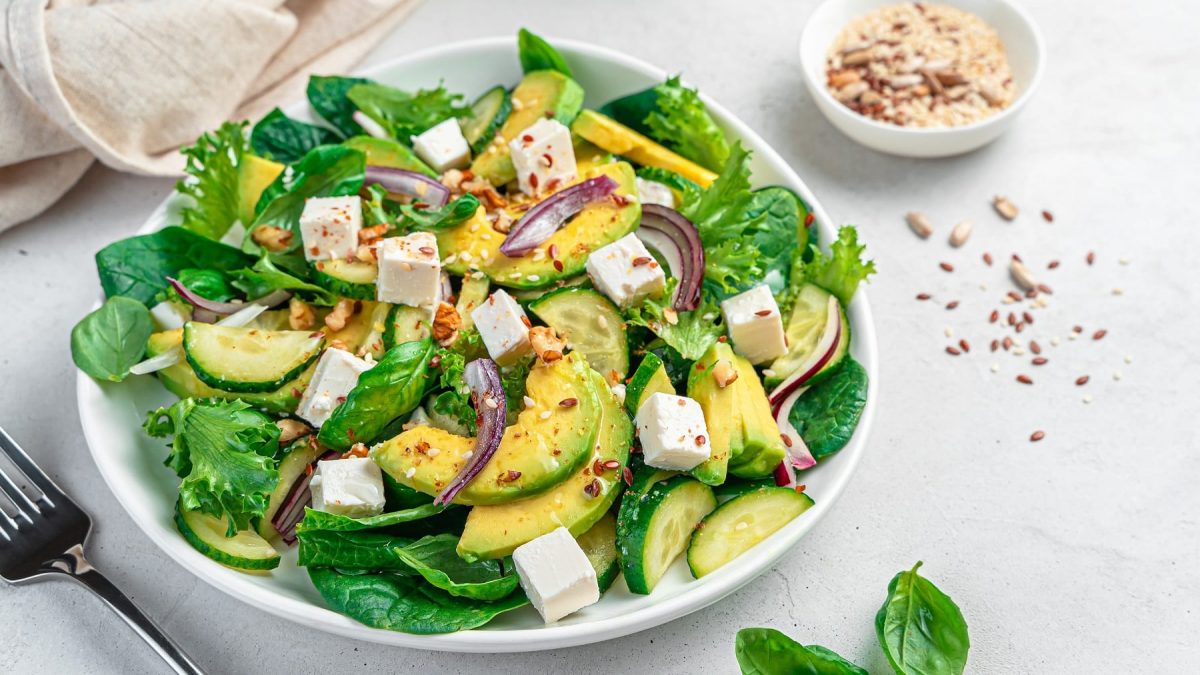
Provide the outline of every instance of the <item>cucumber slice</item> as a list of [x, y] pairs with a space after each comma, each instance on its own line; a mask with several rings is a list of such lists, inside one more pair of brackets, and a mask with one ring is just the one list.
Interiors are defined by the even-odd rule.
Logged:
[[256, 529], [259, 535], [268, 541], [280, 535], [271, 522], [288, 495], [292, 487], [300, 477], [326, 450], [315, 443], [309, 443], [307, 437], [302, 437], [291, 445], [287, 453], [279, 463], [279, 480], [268, 501], [268, 505]]
[[384, 335], [384, 346], [388, 349], [402, 343], [423, 339], [430, 335], [430, 322], [431, 318], [429, 310], [403, 305], [393, 305], [390, 311], [386, 323]]
[[471, 106], [470, 115], [459, 122], [464, 137], [470, 145], [473, 154], [481, 154], [492, 140], [512, 111], [512, 104], [507, 90], [502, 86], [497, 86], [482, 94]]
[[472, 311], [486, 300], [489, 294], [490, 283], [487, 277], [477, 278], [469, 276], [463, 279], [461, 285], [456, 305], [456, 310], [460, 317], [462, 324], [460, 330], [465, 331], [473, 327]]
[[751, 548], [809, 509], [815, 502], [805, 494], [789, 487], [764, 487], [742, 494], [723, 504], [706, 517], [692, 536], [687, 555], [688, 565], [694, 577], [700, 578], [719, 568]]
[[369, 330], [364, 337], [361, 343], [355, 351], [356, 355], [363, 356], [369, 354], [376, 359], [381, 358], [387, 349], [386, 336], [389, 318], [392, 314], [393, 306], [387, 303], [379, 302], [370, 307]]
[[631, 378], [626, 388], [625, 404], [631, 414], [636, 415], [641, 403], [654, 393], [665, 393], [674, 395], [676, 393], [662, 361], [656, 354], [651, 352], [646, 354]]
[[227, 518], [218, 519], [198, 511], [182, 511], [177, 504], [174, 520], [178, 529], [188, 543], [210, 559], [232, 568], [244, 570], [271, 570], [279, 565], [280, 555], [270, 543], [253, 530], [239, 531], [234, 537], [226, 537]]
[[305, 331], [275, 331], [190, 322], [184, 326], [183, 345], [186, 358], [200, 380], [209, 386], [232, 392], [253, 393], [272, 391], [294, 378], [319, 356], [324, 342], [322, 334]]
[[376, 300], [376, 280], [378, 273], [377, 265], [369, 262], [335, 259], [317, 262], [312, 265], [314, 283], [338, 295], [353, 299], [366, 300]]
[[629, 369], [628, 343], [623, 318], [615, 305], [597, 291], [586, 288], [563, 288], [545, 295], [529, 303], [528, 309], [570, 343], [572, 348], [581, 352], [593, 369], [605, 376], [610, 384], [624, 379]]
[[[827, 319], [830, 293], [813, 284], [805, 284], [798, 293], [785, 331], [789, 347], [788, 352], [774, 361], [768, 368], [773, 373], [764, 380], [769, 388], [777, 385], [789, 376], [809, 358], [820, 342]], [[815, 377], [828, 373], [840, 362], [847, 352], [850, 340], [849, 327], [844, 308], [839, 304], [842, 326], [842, 340], [839, 344], [837, 352]]]
[[601, 594], [610, 588], [620, 571], [619, 555], [616, 543], [616, 520], [611, 513], [606, 513], [597, 523], [578, 537], [577, 541], [595, 570]]
[[649, 594], [661, 579], [672, 562], [687, 548], [693, 532], [702, 519], [716, 508], [716, 501], [711, 487], [689, 477], [679, 476], [652, 485], [645, 495], [634, 499], [631, 493], [622, 503], [617, 536], [622, 568], [629, 590], [639, 594]]

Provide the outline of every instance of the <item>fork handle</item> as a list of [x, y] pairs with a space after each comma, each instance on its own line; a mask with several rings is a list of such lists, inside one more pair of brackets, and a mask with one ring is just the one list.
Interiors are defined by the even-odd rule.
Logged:
[[59, 571], [82, 584], [97, 595], [158, 653], [175, 672], [184, 675], [204, 675], [204, 671], [170, 638], [126, 596], [110, 581], [94, 568], [80, 555], [69, 564], [55, 567]]

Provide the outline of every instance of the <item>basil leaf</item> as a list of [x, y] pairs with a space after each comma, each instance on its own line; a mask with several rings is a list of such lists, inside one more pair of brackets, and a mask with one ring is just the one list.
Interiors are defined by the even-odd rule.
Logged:
[[307, 567], [335, 567], [339, 569], [377, 571], [390, 571], [402, 574], [416, 574], [395, 553], [393, 549], [413, 543], [411, 538], [375, 531], [353, 531], [349, 532], [306, 529], [296, 532], [299, 543], [298, 564]]
[[868, 377], [865, 369], [848, 355], [840, 365], [799, 397], [792, 409], [789, 418], [816, 459], [833, 454], [845, 446], [851, 438], [865, 408], [868, 388]]
[[369, 83], [368, 79], [334, 76], [314, 76], [309, 79], [306, 92], [310, 104], [317, 114], [330, 124], [344, 137], [349, 137], [362, 134], [363, 130], [359, 124], [352, 119], [356, 109], [347, 96], [348, 91], [355, 85]]
[[169, 287], [165, 277], [176, 277], [184, 268], [201, 268], [227, 272], [245, 267], [253, 262], [253, 258], [232, 247], [219, 243], [180, 227], [170, 226], [151, 234], [127, 238], [113, 243], [100, 250], [95, 257], [102, 287], [107, 297], [126, 296], [148, 305], [156, 304], [158, 295]]
[[71, 349], [73, 360], [80, 369], [95, 379], [119, 382], [127, 376], [130, 368], [141, 360], [148, 340], [154, 328], [150, 314], [145, 305], [131, 298], [117, 296], [108, 299], [101, 307], [84, 317], [71, 331]]
[[569, 77], [573, 77], [572, 71], [560, 53], [542, 38], [521, 27], [518, 34], [518, 53], [523, 72], [527, 73], [540, 70], [555, 70]]
[[898, 573], [890, 582], [886, 599], [876, 616], [876, 631], [881, 646], [895, 672], [901, 675], [961, 674], [965, 668], [970, 644], [965, 620], [958, 606], [931, 582], [916, 572], [923, 563], [917, 562], [911, 570]]
[[410, 205], [402, 205], [400, 209], [404, 218], [401, 226], [409, 230], [436, 231], [452, 228], [475, 216], [480, 204], [476, 197], [468, 193], [439, 208], [417, 209]]
[[743, 675], [868, 675], [868, 671], [846, 660], [834, 652], [818, 645], [804, 646], [777, 630], [769, 628], [745, 628], [737, 633], [735, 645], [736, 656]]
[[[185, 268], [179, 272], [175, 278], [192, 292], [204, 298], [220, 302], [227, 302], [235, 297], [224, 274], [218, 270], [194, 268]], [[168, 294], [173, 297], [179, 297], [172, 287]]]
[[513, 593], [519, 585], [518, 577], [511, 573], [506, 576], [498, 560], [484, 560], [468, 563], [458, 556], [456, 549], [459, 539], [456, 535], [442, 534], [434, 536], [428, 536], [394, 551], [397, 557], [431, 584], [455, 596], [480, 600], [499, 600]]
[[276, 107], [254, 126], [250, 136], [250, 143], [254, 152], [262, 157], [286, 164], [290, 164], [303, 158], [309, 152], [320, 145], [337, 144], [341, 137], [335, 132], [325, 128], [304, 123], [290, 118]]
[[386, 573], [372, 574], [343, 574], [333, 569], [309, 568], [308, 572], [314, 585], [331, 608], [370, 627], [419, 634], [448, 633], [482, 626], [500, 614], [526, 605], [530, 601], [522, 594], [518, 593], [497, 602], [486, 602], [453, 596], [441, 590], [429, 586], [421, 579]]
[[428, 364], [434, 353], [434, 343], [429, 339], [400, 344], [387, 351], [375, 366], [361, 374], [357, 383], [320, 429], [318, 440], [334, 450], [345, 451], [358, 442], [371, 443], [391, 421], [411, 411], [419, 405], [429, 379]]

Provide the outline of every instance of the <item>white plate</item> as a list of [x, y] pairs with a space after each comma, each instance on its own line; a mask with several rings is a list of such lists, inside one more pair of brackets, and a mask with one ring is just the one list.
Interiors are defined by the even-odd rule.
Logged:
[[[802, 476], [817, 506], [731, 564], [700, 580], [693, 580], [681, 558], [650, 596], [633, 595], [620, 579], [600, 602], [554, 625], [544, 626], [535, 611], [527, 607], [500, 616], [485, 628], [443, 635], [420, 636], [369, 628], [326, 608], [303, 569], [295, 566], [295, 551], [287, 553], [280, 568], [268, 574], [250, 575], [226, 568], [197, 553], [176, 531], [172, 518], [178, 480], [162, 463], [167, 452], [161, 439], [149, 438], [140, 430], [146, 411], [174, 400], [152, 377], [134, 377], [121, 384], [100, 384], [80, 373], [76, 389], [84, 434], [102, 476], [132, 518], [161, 549], [194, 574], [233, 597], [272, 614], [328, 632], [369, 641], [424, 649], [464, 652], [517, 652], [566, 647], [611, 639], [662, 624], [714, 603], [767, 570], [825, 515], [841, 493], [863, 453], [878, 398], [877, 353], [874, 326], [865, 294], [860, 291], [849, 311], [855, 333], [852, 352], [870, 374], [869, 400], [857, 430], [847, 448]], [[516, 83], [521, 76], [513, 37], [474, 40], [425, 51], [367, 70], [363, 75], [404, 88], [436, 85], [442, 79], [449, 89], [474, 97], [497, 83]], [[593, 106], [662, 81], [666, 72], [617, 52], [582, 43], [553, 39], [587, 93], [587, 106]], [[824, 242], [832, 237], [831, 221], [804, 183], [763, 140], [718, 104], [706, 99], [710, 111], [729, 133], [754, 151], [753, 171], [756, 185], [780, 184], [796, 191], [814, 210]], [[168, 198], [139, 230], [144, 233], [162, 228], [177, 205]], [[306, 103], [288, 109], [291, 115], [310, 118]]]

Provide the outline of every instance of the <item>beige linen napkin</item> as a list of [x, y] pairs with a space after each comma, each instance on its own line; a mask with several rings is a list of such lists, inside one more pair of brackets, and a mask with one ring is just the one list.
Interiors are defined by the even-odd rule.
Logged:
[[309, 73], [344, 73], [417, 5], [417, 0], [27, 0], [0, 0], [0, 231], [39, 214], [69, 190], [95, 159], [118, 170], [147, 175], [180, 175], [184, 162], [177, 149], [227, 119], [255, 119], [274, 106], [301, 100]]

